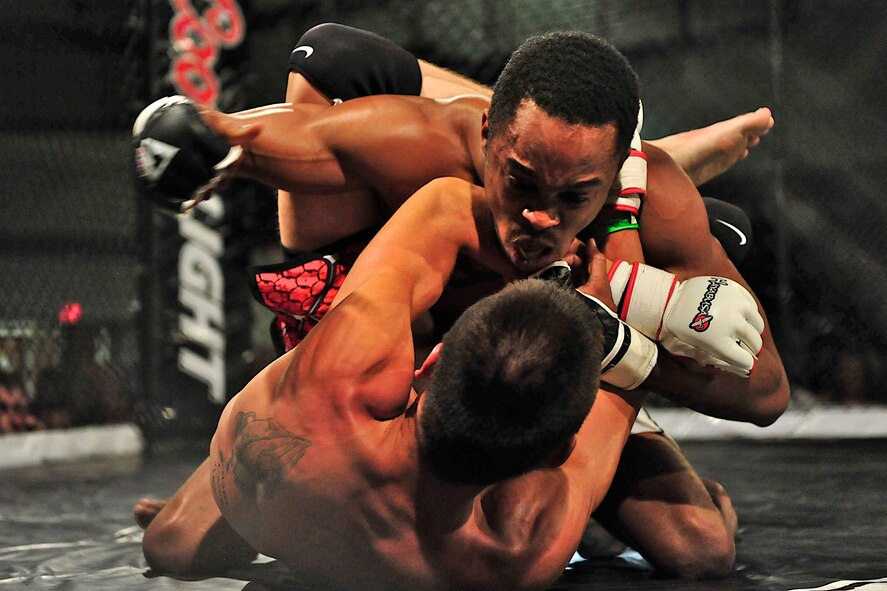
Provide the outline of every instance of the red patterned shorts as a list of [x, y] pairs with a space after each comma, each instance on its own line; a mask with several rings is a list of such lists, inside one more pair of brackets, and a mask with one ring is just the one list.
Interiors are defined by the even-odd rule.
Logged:
[[344, 281], [350, 266], [342, 261], [338, 255], [325, 255], [314, 253], [307, 253], [297, 258], [281, 263], [254, 268], [252, 290], [257, 300], [275, 313], [271, 327], [272, 338], [279, 355], [297, 346], [326, 313]]

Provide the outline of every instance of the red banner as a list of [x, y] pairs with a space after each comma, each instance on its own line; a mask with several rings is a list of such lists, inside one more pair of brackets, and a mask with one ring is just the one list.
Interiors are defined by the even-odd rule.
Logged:
[[233, 49], [240, 45], [245, 36], [246, 26], [242, 10], [236, 0], [213, 0], [199, 13], [190, 0], [168, 0], [174, 13], [169, 25], [169, 39], [173, 55], [170, 67], [170, 81], [179, 93], [200, 102], [216, 106], [220, 89], [220, 83], [215, 67], [222, 49]]

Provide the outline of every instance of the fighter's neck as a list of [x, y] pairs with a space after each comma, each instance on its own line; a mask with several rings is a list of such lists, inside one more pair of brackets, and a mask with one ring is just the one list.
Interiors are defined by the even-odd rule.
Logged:
[[416, 503], [416, 519], [426, 533], [448, 533], [460, 528], [470, 516], [475, 504], [475, 500], [485, 487], [458, 485], [445, 482], [433, 474], [430, 467], [421, 457], [419, 426], [423, 391], [405, 413], [406, 423], [404, 437], [412, 440], [414, 458], [416, 470], [413, 474]]

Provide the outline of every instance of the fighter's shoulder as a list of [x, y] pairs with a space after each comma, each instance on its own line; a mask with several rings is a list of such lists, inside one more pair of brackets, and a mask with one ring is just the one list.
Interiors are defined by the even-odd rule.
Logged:
[[642, 144], [642, 148], [647, 164], [648, 175], [655, 174], [682, 174], [683, 170], [672, 158], [668, 153], [655, 145], [645, 141]]
[[640, 233], [646, 259], [651, 264], [681, 275], [680, 270], [703, 269], [710, 265], [713, 249], [713, 239], [710, 234], [707, 214], [701, 196], [692, 181], [680, 167], [665, 151], [645, 142], [643, 148], [648, 160], [648, 173], [647, 192], [643, 202], [640, 219]]
[[396, 116], [400, 118], [407, 116], [419, 116], [429, 107], [433, 108], [434, 100], [422, 97], [407, 95], [369, 95], [355, 98], [333, 105], [330, 109], [330, 114], [359, 113], [364, 112], [372, 116], [379, 117]]
[[425, 124], [449, 127], [460, 126], [464, 121], [475, 122], [479, 125], [481, 120], [480, 113], [489, 106], [489, 99], [480, 95], [461, 95], [445, 99], [434, 99], [420, 96], [398, 95], [372, 95], [356, 98], [333, 106], [329, 113], [365, 113], [382, 121], [390, 120], [402, 126], [410, 122], [421, 122]]
[[415, 193], [411, 200], [421, 200], [426, 207], [435, 209], [437, 213], [452, 215], [470, 215], [474, 209], [484, 202], [484, 193], [482, 188], [464, 179], [456, 177], [440, 177], [431, 180]]
[[446, 98], [433, 99], [431, 102], [436, 106], [433, 108], [441, 108], [451, 110], [463, 110], [475, 114], [489, 107], [490, 103], [490, 99], [482, 95], [474, 94], [464, 94]]

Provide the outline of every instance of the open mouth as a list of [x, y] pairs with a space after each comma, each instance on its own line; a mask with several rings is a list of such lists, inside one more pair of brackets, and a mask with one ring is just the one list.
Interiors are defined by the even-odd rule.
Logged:
[[520, 238], [512, 241], [512, 247], [518, 261], [525, 264], [533, 263], [551, 256], [554, 250], [551, 246], [544, 242], [532, 239], [524, 239]]

